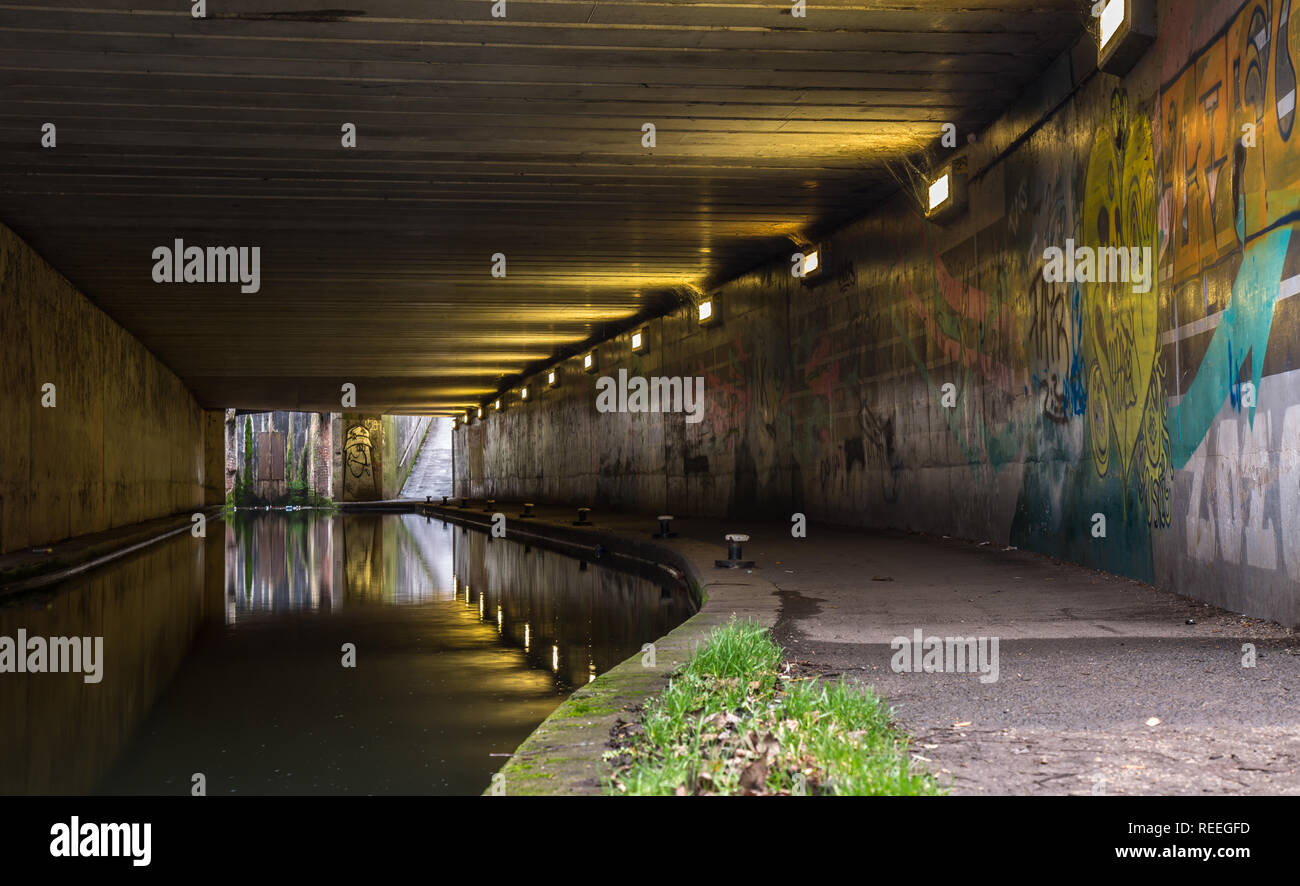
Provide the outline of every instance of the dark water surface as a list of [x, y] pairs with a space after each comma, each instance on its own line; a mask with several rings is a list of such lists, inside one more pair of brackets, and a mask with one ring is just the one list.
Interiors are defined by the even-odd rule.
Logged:
[[[189, 794], [194, 773], [203, 773], [208, 794], [428, 794], [481, 792], [507, 755], [572, 691], [687, 619], [693, 608], [682, 588], [611, 570], [415, 515], [357, 514], [329, 517], [273, 512], [209, 525], [209, 539], [181, 535], [39, 595], [0, 604], [0, 636], [103, 636], [103, 681], [86, 684], [81, 673], [0, 674], [0, 793]], [[355, 667], [344, 667], [345, 647], [355, 649]]]

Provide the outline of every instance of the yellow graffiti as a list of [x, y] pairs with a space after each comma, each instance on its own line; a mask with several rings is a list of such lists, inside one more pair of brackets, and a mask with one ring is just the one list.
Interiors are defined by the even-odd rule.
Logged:
[[[1128, 477], [1145, 413], [1153, 399], [1147, 396], [1152, 384], [1158, 349], [1158, 290], [1153, 278], [1149, 292], [1138, 292], [1133, 283], [1109, 279], [1083, 283], [1084, 327], [1089, 338], [1091, 361], [1090, 378], [1101, 383], [1101, 389], [1090, 389], [1089, 398], [1105, 398], [1092, 409], [1099, 421], [1093, 432], [1107, 431], [1105, 440], [1092, 440], [1098, 472], [1104, 473], [1113, 459], [1124, 477]], [[1139, 249], [1145, 263], [1156, 255], [1157, 237], [1156, 188], [1150, 123], [1140, 114], [1129, 114], [1125, 93], [1115, 92], [1109, 126], [1097, 131], [1086, 170], [1081, 241], [1094, 250], [1105, 248]], [[1101, 452], [1113, 441], [1117, 448], [1115, 453]], [[1154, 269], [1148, 264], [1144, 272], [1154, 276]]]

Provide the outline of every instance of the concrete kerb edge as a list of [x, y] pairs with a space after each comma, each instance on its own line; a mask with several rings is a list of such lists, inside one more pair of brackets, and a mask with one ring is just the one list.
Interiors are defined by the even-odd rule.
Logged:
[[[134, 525], [104, 531], [105, 539], [69, 554], [62, 554], [46, 563], [31, 567], [20, 567], [0, 572], [0, 597], [16, 595], [47, 588], [141, 550], [193, 528], [193, 514], [203, 514], [208, 521], [224, 519], [224, 511], [221, 505], [208, 505], [191, 512], [186, 512], [147, 522], [158, 524], [142, 534]], [[77, 544], [80, 536], [54, 543], [58, 545]]]
[[[630, 719], [630, 709], [661, 693], [672, 675], [690, 659], [711, 630], [735, 617], [772, 628], [781, 608], [776, 586], [756, 574], [716, 568], [717, 546], [687, 539], [664, 542], [645, 540], [614, 530], [577, 528], [538, 517], [522, 520], [507, 518], [506, 537], [569, 553], [577, 549], [590, 552], [598, 543], [606, 548], [614, 564], [622, 557], [676, 571], [695, 597], [699, 611], [672, 631], [655, 641], [655, 666], [644, 667], [640, 650], [573, 693], [532, 732], [498, 771], [506, 795], [592, 795], [601, 793], [605, 764], [603, 757], [617, 719]], [[476, 528], [489, 528], [491, 515], [424, 503], [417, 508], [425, 515]], [[492, 784], [483, 793], [492, 794]]]

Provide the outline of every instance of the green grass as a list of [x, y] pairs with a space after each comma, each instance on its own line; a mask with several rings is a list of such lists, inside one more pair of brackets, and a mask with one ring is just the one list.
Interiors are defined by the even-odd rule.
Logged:
[[713, 631], [699, 651], [658, 698], [650, 702], [605, 758], [613, 765], [604, 782], [605, 793], [640, 795], [705, 794], [803, 794], [916, 795], [944, 793], [926, 771], [914, 771], [908, 753], [909, 740], [892, 722], [888, 708], [874, 692], [843, 681], [799, 680], [781, 674], [782, 652], [764, 627], [733, 621]]

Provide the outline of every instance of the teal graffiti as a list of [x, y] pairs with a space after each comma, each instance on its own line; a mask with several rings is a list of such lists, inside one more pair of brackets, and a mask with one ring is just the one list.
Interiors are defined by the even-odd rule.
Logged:
[[[1234, 281], [1231, 298], [1193, 381], [1180, 401], [1170, 412], [1169, 421], [1173, 468], [1182, 469], [1200, 444], [1225, 401], [1230, 397], [1240, 364], [1235, 364], [1234, 354], [1251, 355], [1253, 389], [1258, 392], [1283, 267], [1291, 237], [1291, 227], [1282, 227], [1266, 232], [1246, 246], [1243, 263]], [[1257, 401], [1249, 407], [1248, 420], [1252, 429]]]

